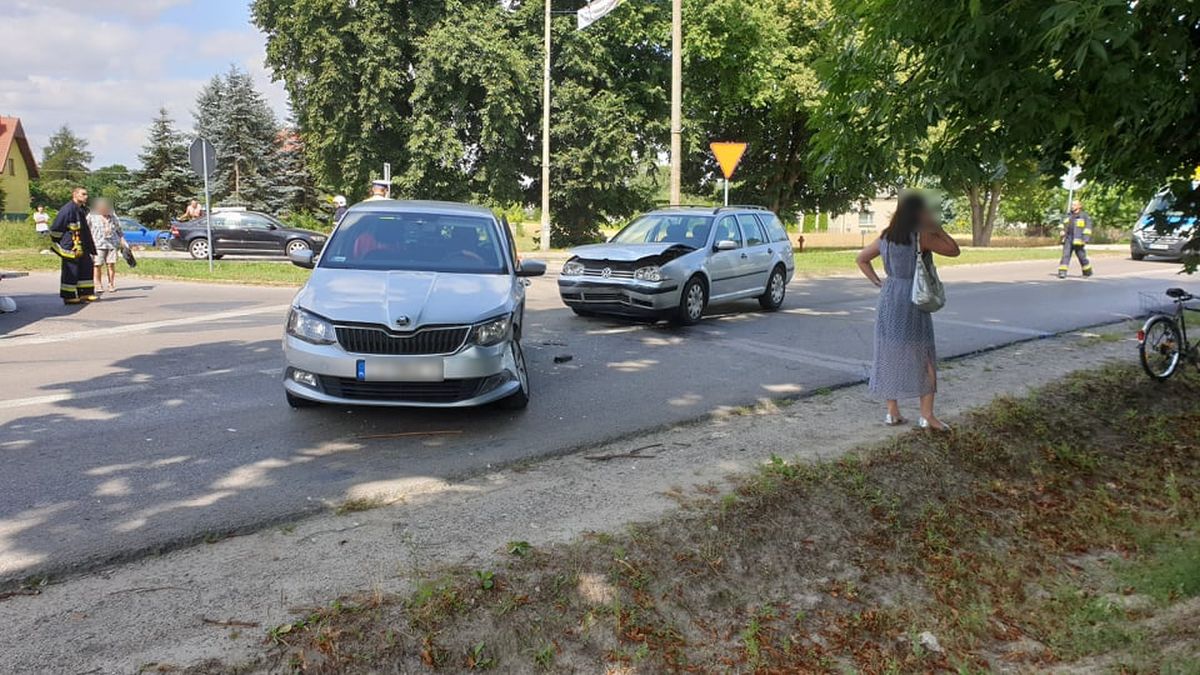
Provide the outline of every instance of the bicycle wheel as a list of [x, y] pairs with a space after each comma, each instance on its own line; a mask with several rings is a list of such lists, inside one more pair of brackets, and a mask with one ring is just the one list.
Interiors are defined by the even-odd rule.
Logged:
[[1143, 368], [1150, 377], [1160, 381], [1170, 378], [1176, 370], [1181, 358], [1181, 339], [1178, 327], [1172, 318], [1165, 316], [1156, 316], [1147, 321], [1141, 332], [1139, 344], [1139, 354]]

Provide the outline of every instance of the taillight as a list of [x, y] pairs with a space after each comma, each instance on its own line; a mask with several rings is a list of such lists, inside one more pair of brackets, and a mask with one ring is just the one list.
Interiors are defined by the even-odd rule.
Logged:
[[1139, 343], [1144, 343], [1145, 339], [1145, 331], [1143, 330], [1138, 330], [1136, 336], [1137, 334], [1137, 339]]
[[172, 225], [170, 228], [170, 234], [175, 238], [179, 238], [180, 233], [177, 227]]

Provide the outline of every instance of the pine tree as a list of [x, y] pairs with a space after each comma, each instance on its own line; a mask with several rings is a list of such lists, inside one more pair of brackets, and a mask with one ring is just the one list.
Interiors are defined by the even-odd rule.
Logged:
[[188, 150], [183, 137], [176, 129], [166, 109], [162, 108], [151, 124], [147, 141], [140, 156], [141, 169], [134, 174], [124, 194], [124, 198], [130, 205], [128, 210], [131, 216], [147, 225], [168, 226], [172, 218], [182, 212], [188, 200], [196, 194], [198, 189], [198, 177], [189, 169]]
[[313, 213], [319, 209], [318, 192], [314, 178], [307, 165], [304, 142], [293, 122], [288, 124], [280, 132], [274, 172], [276, 177], [270, 207], [277, 213]]
[[93, 160], [93, 154], [87, 150], [88, 141], [77, 135], [64, 123], [49, 139], [43, 153], [40, 170], [47, 180], [80, 181], [88, 172], [88, 166]]
[[212, 195], [215, 201], [258, 209], [268, 209], [273, 201], [272, 187], [275, 177], [279, 130], [273, 114], [264, 98], [255, 88], [251, 76], [236, 67], [232, 67], [223, 77], [215, 77], [201, 92], [197, 100], [196, 123], [197, 134], [209, 140], [215, 146], [217, 167], [211, 185]]

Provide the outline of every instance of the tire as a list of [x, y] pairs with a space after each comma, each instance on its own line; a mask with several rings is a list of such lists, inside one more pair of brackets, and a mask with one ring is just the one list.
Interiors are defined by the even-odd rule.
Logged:
[[1131, 253], [1131, 259], [1134, 261], [1143, 261], [1147, 255], [1143, 253]]
[[320, 405], [320, 403], [302, 397], [296, 396], [290, 392], [285, 391], [286, 399], [289, 406], [294, 409], [299, 409], [316, 407]]
[[701, 277], [697, 275], [690, 278], [683, 288], [680, 297], [679, 305], [674, 315], [674, 323], [685, 326], [695, 325], [701, 320], [707, 305], [707, 291]]
[[293, 252], [304, 251], [308, 251], [312, 250], [311, 245], [306, 241], [299, 239], [294, 239], [287, 242], [285, 246], [285, 254], [290, 256]]
[[518, 340], [511, 341], [513, 356], [518, 368], [518, 378], [521, 384], [520, 388], [512, 394], [498, 401], [497, 405], [502, 409], [514, 411], [525, 410], [530, 400], [530, 388], [527, 364], [522, 349]]
[[160, 251], [166, 252], [170, 250], [170, 237], [159, 237], [156, 241], [156, 248]]
[[207, 259], [209, 254], [209, 243], [206, 238], [200, 237], [189, 242], [188, 246], [188, 250], [192, 258], [198, 260], [203, 259]]
[[571, 307], [571, 309], [576, 315], [580, 317], [589, 318], [598, 316], [593, 312], [575, 307]]
[[1152, 378], [1159, 381], [1167, 380], [1175, 373], [1182, 358], [1181, 346], [1182, 342], [1178, 326], [1172, 318], [1165, 316], [1156, 316], [1147, 321], [1143, 328], [1143, 338], [1139, 343], [1139, 355], [1141, 364], [1146, 373]]
[[779, 310], [783, 303], [786, 293], [786, 273], [785, 268], [781, 265], [777, 265], [771, 272], [768, 280], [766, 289], [763, 295], [759, 296], [758, 300], [761, 306], [764, 310], [773, 312]]

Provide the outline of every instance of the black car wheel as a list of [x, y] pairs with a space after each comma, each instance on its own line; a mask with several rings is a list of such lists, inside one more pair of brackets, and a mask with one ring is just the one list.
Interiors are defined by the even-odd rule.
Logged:
[[707, 301], [707, 293], [702, 279], [698, 276], [693, 276], [685, 285], [682, 291], [674, 322], [680, 325], [694, 325], [701, 320]]
[[298, 239], [294, 239], [287, 242], [285, 249], [286, 254], [291, 255], [292, 253], [310, 251], [311, 247], [309, 243], [303, 240]]
[[511, 343], [512, 355], [517, 367], [517, 376], [521, 386], [517, 391], [498, 402], [501, 407], [508, 410], [522, 410], [527, 407], [530, 399], [530, 387], [527, 366], [519, 341], [513, 339]]
[[161, 251], [170, 251], [170, 236], [164, 236], [160, 237], [156, 240], [156, 247]]
[[193, 259], [206, 259], [209, 254], [209, 241], [205, 238], [201, 237], [193, 240], [189, 243], [188, 248], [190, 254]]
[[776, 311], [782, 306], [786, 292], [785, 270], [783, 266], [779, 265], [773, 269], [769, 278], [767, 286], [763, 295], [758, 298], [760, 305], [764, 310], [771, 311]]

